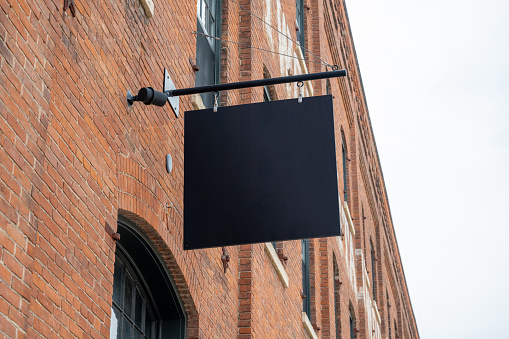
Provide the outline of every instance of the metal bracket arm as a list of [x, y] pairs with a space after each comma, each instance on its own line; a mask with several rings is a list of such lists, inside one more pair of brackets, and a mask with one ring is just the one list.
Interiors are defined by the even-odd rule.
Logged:
[[129, 90], [127, 94], [127, 101], [130, 108], [135, 101], [141, 101], [148, 105], [164, 106], [167, 100], [178, 118], [179, 114], [179, 96], [186, 95], [223, 91], [272, 85], [287, 83], [324, 79], [347, 76], [347, 70], [340, 70], [336, 67], [331, 71], [272, 78], [247, 81], [223, 84], [212, 85], [181, 89], [176, 88], [167, 70], [164, 70], [163, 92], [159, 92], [150, 87], [142, 88], [137, 95], [132, 95]]
[[298, 82], [331, 78], [347, 76], [347, 70], [334, 70], [332, 71], [297, 75], [273, 78], [255, 80], [240, 82], [204, 86], [191, 88], [170, 90], [166, 92], [167, 95], [172, 97], [186, 95], [214, 92], [263, 86], [287, 83]]

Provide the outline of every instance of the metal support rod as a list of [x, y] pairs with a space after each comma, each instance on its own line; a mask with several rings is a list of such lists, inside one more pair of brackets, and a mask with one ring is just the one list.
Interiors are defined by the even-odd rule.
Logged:
[[346, 76], [347, 74], [346, 70], [333, 70], [331, 71], [306, 74], [264, 79], [232, 83], [213, 85], [204, 86], [191, 88], [170, 90], [164, 93], [171, 97], [194, 94], [229, 90], [272, 85], [286, 83], [299, 82], [303, 81], [323, 79]]

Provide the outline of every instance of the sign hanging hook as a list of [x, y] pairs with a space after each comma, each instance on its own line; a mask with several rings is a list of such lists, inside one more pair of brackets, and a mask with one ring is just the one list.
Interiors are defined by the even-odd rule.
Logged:
[[303, 85], [304, 85], [303, 81], [299, 81], [297, 84], [297, 86], [299, 89], [298, 103], [302, 103], [303, 97]]
[[213, 93], [214, 97], [214, 102], [213, 111], [216, 112], [217, 112], [218, 106], [218, 99], [219, 93], [220, 92], [216, 91]]

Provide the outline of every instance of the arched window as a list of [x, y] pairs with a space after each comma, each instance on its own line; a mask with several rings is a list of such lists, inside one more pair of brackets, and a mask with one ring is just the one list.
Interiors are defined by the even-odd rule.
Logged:
[[171, 275], [160, 255], [146, 234], [136, 225], [119, 216], [118, 231], [121, 237], [117, 244], [115, 254], [115, 264], [113, 288], [113, 297], [110, 333], [110, 339], [139, 338], [151, 339], [168, 338], [186, 338], [186, 315]]

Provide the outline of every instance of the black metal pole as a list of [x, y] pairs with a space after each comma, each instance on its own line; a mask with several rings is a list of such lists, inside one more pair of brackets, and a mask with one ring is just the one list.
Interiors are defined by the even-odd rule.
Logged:
[[331, 71], [298, 75], [274, 78], [263, 79], [232, 83], [225, 84], [211, 85], [191, 88], [171, 90], [165, 93], [169, 96], [178, 96], [203, 93], [212, 92], [254, 87], [279, 84], [305, 81], [323, 79], [346, 76], [347, 74], [346, 70], [333, 70]]

